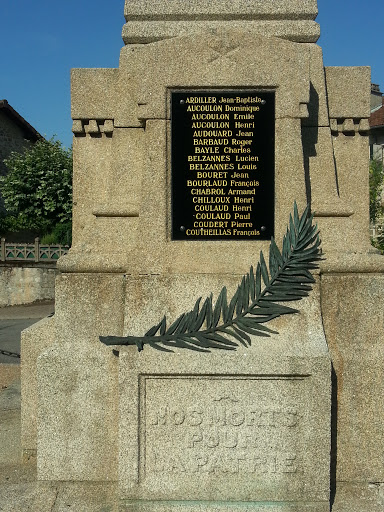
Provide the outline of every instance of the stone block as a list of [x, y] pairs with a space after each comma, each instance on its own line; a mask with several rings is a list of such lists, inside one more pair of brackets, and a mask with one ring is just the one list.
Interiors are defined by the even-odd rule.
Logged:
[[348, 512], [356, 510], [360, 512], [381, 512], [384, 508], [384, 484], [380, 482], [364, 483], [358, 483], [340, 482], [338, 485], [338, 492], [334, 503], [332, 507], [332, 512]]
[[[112, 146], [113, 162], [110, 169], [110, 173], [107, 177], [108, 185], [107, 195], [108, 199], [106, 207], [116, 212], [116, 216], [120, 213], [121, 216], [128, 216], [135, 217], [139, 215], [140, 199], [142, 192], [142, 184], [144, 171], [144, 167], [147, 163], [149, 150], [147, 144], [147, 139], [144, 128], [126, 128], [124, 129], [116, 128], [113, 135]], [[108, 209], [105, 214], [108, 215]]]
[[301, 42], [316, 42], [319, 36], [319, 26], [313, 21], [317, 15], [317, 2], [313, 0], [300, 1], [292, 0], [276, 3], [271, 0], [250, 2], [239, 1], [233, 2], [228, 0], [213, 2], [207, 0], [186, 3], [181, 0], [162, 0], [155, 3], [146, 1], [142, 2], [135, 0], [125, 2], [125, 17], [127, 22], [123, 29], [123, 39], [126, 44], [148, 43], [159, 40], [209, 30], [214, 30], [219, 27], [229, 29], [238, 29], [269, 36], [274, 36]]
[[354, 135], [341, 134], [332, 136], [336, 167], [339, 192], [340, 198], [344, 203], [353, 213], [346, 224], [344, 236], [345, 242], [348, 247], [346, 251], [367, 252], [371, 251], [371, 247], [369, 235], [369, 205], [368, 201], [369, 195], [369, 139], [367, 135], [354, 134]]
[[[74, 154], [74, 164], [76, 171], [73, 178], [73, 245], [75, 246], [79, 240], [83, 240], [83, 232], [86, 225], [94, 219], [92, 213], [97, 204], [107, 202], [108, 183], [107, 179], [111, 174], [111, 151], [112, 139], [104, 137], [75, 137], [73, 146]], [[98, 187], [94, 187], [95, 183], [98, 183]]]
[[313, 43], [317, 41], [320, 35], [320, 29], [317, 23], [313, 21], [301, 20], [295, 21], [289, 20], [285, 21], [275, 20], [256, 20], [204, 21], [196, 20], [180, 21], [130, 21], [124, 25], [122, 34], [124, 42], [128, 45], [137, 44], [146, 44], [166, 39], [173, 38], [190, 34], [198, 34], [206, 30], [215, 31], [224, 27], [228, 30], [242, 30], [250, 34], [257, 34], [269, 37], [275, 37], [301, 43]]
[[[164, 354], [147, 348], [139, 355], [134, 347], [121, 350], [119, 360], [120, 414], [120, 445], [119, 468], [120, 493], [123, 498], [148, 501], [177, 500], [183, 502], [187, 510], [194, 510], [194, 501], [207, 500], [214, 509], [220, 510], [223, 501], [252, 503], [253, 511], [268, 503], [277, 510], [293, 510], [280, 502], [287, 502], [297, 510], [307, 510], [305, 503], [317, 511], [327, 511], [329, 496], [329, 412], [330, 402], [329, 361], [325, 345], [318, 346], [318, 339], [307, 337], [306, 342], [311, 354], [289, 347], [290, 340], [283, 335], [267, 341], [253, 338], [253, 347], [233, 353], [198, 354], [179, 350], [172, 354]], [[139, 507], [125, 510], [143, 510]]]
[[328, 98], [329, 118], [352, 118], [354, 119], [369, 118], [370, 114], [370, 67], [326, 67], [325, 70]]
[[[254, 502], [239, 502], [231, 500], [229, 505], [222, 502], [204, 501], [200, 503], [190, 501], [187, 505], [183, 502], [169, 501], [165, 503], [159, 502], [158, 503], [151, 501], [144, 502], [123, 500], [120, 505], [119, 512], [209, 512], [264, 512], [267, 506], [268, 512], [283, 512], [288, 510], [286, 503], [274, 503], [262, 504]], [[304, 504], [289, 502], [289, 512], [329, 512], [329, 506], [325, 504], [307, 502]], [[373, 511], [364, 510], [364, 512], [381, 512], [375, 510]]]
[[124, 295], [124, 276], [117, 274], [60, 274], [56, 282], [56, 312], [55, 316], [56, 330], [56, 338], [58, 342], [67, 342], [71, 340], [79, 340], [79, 343], [90, 343], [97, 347], [99, 343], [98, 336], [104, 333], [116, 335], [121, 335], [123, 327]]
[[[172, 322], [181, 314], [192, 309], [196, 301], [200, 296], [204, 299], [212, 293], [215, 302], [223, 286], [227, 286], [228, 298], [233, 295], [241, 281], [243, 275], [209, 274], [211, 273], [189, 274], [181, 274], [126, 276], [125, 293], [126, 293], [124, 335], [144, 335], [152, 325], [157, 324], [166, 314], [167, 320]], [[312, 345], [321, 346], [324, 341], [324, 337], [319, 308], [314, 299], [319, 299], [317, 287], [311, 291], [311, 301], [307, 298], [291, 304], [300, 311], [300, 314], [286, 315], [272, 321], [270, 327], [280, 332], [284, 332], [284, 336], [273, 336], [267, 339], [261, 338], [256, 341], [258, 347], [263, 341], [267, 343], [270, 353], [282, 353], [286, 348], [289, 352], [310, 354]], [[310, 340], [307, 339], [307, 329], [310, 334]], [[286, 338], [291, 340], [287, 345]]]
[[22, 396], [21, 419], [21, 446], [24, 453], [36, 452], [37, 424], [37, 359], [40, 354], [54, 343], [55, 335], [55, 317], [47, 317], [21, 332], [21, 392]]
[[[301, 211], [305, 208], [307, 201], [304, 176], [305, 175], [303, 153], [303, 147], [301, 139], [301, 123], [299, 119], [284, 118], [276, 120], [275, 165], [275, 238], [278, 244], [281, 244], [282, 238], [286, 231], [287, 223], [295, 200]], [[289, 188], [285, 185], [289, 181]]]
[[[349, 202], [339, 195], [338, 183], [337, 178], [333, 143], [329, 127], [302, 127], [302, 134], [303, 147], [306, 176], [305, 180], [307, 185], [308, 197], [316, 217], [350, 217], [354, 212]], [[324, 240], [324, 251], [332, 247], [334, 238], [331, 234], [330, 238], [332, 243], [328, 243], [328, 231], [324, 231], [323, 242]]]
[[44, 352], [38, 359], [37, 379], [38, 383], [38, 420], [37, 462], [38, 480], [78, 481], [114, 481], [117, 477], [117, 371], [117, 358], [100, 343], [91, 350], [81, 342], [81, 337], [66, 343], [56, 344]]
[[71, 69], [71, 115], [72, 119], [114, 119], [116, 113], [118, 100], [117, 87], [119, 69]]
[[[74, 143], [75, 155], [75, 164], [78, 170], [74, 177], [74, 234], [71, 255], [67, 260], [72, 260], [77, 251], [84, 258], [88, 260], [99, 253], [107, 257], [108, 253], [114, 255], [118, 252], [127, 252], [127, 247], [133, 243], [136, 231], [138, 212], [138, 198], [140, 194], [145, 148], [143, 141], [144, 129], [114, 129], [112, 137], [75, 137]], [[59, 265], [63, 270], [67, 270], [66, 262], [62, 261]], [[100, 188], [94, 188], [95, 181], [99, 184]]]
[[[310, 97], [310, 45], [297, 44], [274, 37], [264, 37], [256, 33], [242, 30], [226, 30], [219, 28], [214, 31], [208, 31], [142, 46], [126, 46], [121, 53], [120, 63], [121, 81], [126, 83], [128, 97], [134, 97], [135, 108], [127, 111], [125, 107], [115, 124], [117, 126], [134, 126], [138, 119], [165, 119], [170, 117], [168, 91], [174, 88], [226, 88], [234, 88], [251, 89], [264, 88], [276, 90], [276, 118], [290, 117], [299, 118], [308, 113], [304, 112], [300, 104], [308, 104]], [[155, 68], [153, 62], [158, 63]]]
[[[178, 349], [172, 354], [164, 354], [147, 346], [138, 354], [135, 347], [114, 347], [119, 350], [120, 426], [119, 480], [121, 497], [132, 500], [148, 500], [161, 510], [161, 504], [156, 500], [185, 501], [208, 500], [214, 509], [221, 510], [219, 501], [251, 502], [255, 510], [267, 502], [284, 501], [295, 502], [296, 510], [307, 510], [301, 502], [313, 503], [313, 510], [325, 511], [328, 505], [330, 433], [330, 365], [318, 307], [318, 293], [315, 288], [313, 296], [296, 304], [301, 313], [274, 320], [268, 325], [280, 333], [267, 338], [253, 338], [251, 348], [239, 348], [237, 352], [214, 351], [204, 354]], [[225, 284], [231, 294], [238, 283], [236, 276], [141, 276], [136, 279], [127, 278], [127, 302], [125, 334], [143, 334], [166, 313], [170, 323], [181, 313], [190, 310], [198, 296], [217, 292]], [[133, 507], [122, 510], [145, 510], [145, 504], [136, 503]], [[192, 503], [184, 503], [187, 509], [195, 510]], [[286, 510], [282, 504], [276, 504], [276, 510]]]
[[325, 80], [325, 75], [322, 50], [318, 45], [313, 44], [309, 44], [310, 56], [310, 98], [308, 106], [309, 115], [307, 119], [302, 119], [303, 126], [320, 127], [329, 126], [327, 95]]
[[[192, 246], [188, 243], [171, 241], [168, 234], [168, 227], [170, 220], [170, 193], [165, 185], [170, 179], [167, 163], [169, 147], [169, 122], [161, 120], [147, 120], [145, 131], [133, 129], [116, 129], [117, 140], [113, 154], [117, 154], [117, 159], [113, 167], [122, 176], [121, 187], [123, 193], [117, 197], [111, 198], [110, 204], [106, 203], [93, 206], [92, 220], [83, 228], [81, 243], [76, 243], [68, 255], [62, 258], [58, 265], [62, 272], [117, 272], [131, 274], [157, 274], [165, 271], [199, 273], [203, 267], [208, 272], [239, 273], [248, 271], [251, 264], [255, 262], [255, 245], [246, 241], [196, 242]], [[300, 121], [296, 120], [282, 120], [281, 143], [286, 150], [280, 152], [279, 168], [281, 173], [295, 172], [302, 161], [300, 150], [300, 140], [293, 135], [300, 135]], [[295, 188], [279, 212], [280, 226], [279, 239], [285, 230], [288, 217], [292, 209]], [[283, 128], [287, 125], [296, 127], [291, 137], [287, 137]], [[259, 242], [258, 249], [268, 252], [269, 242]], [[292, 166], [284, 165], [284, 154], [288, 154], [292, 159]], [[127, 154], [133, 157], [138, 164], [131, 167]], [[287, 198], [285, 187], [278, 190], [282, 198]], [[137, 143], [131, 147], [133, 138], [130, 131], [137, 135]], [[110, 181], [114, 181], [112, 170], [107, 170]], [[122, 183], [125, 171], [127, 184]], [[294, 180], [299, 180], [298, 172]], [[126, 135], [126, 148], [123, 144]], [[301, 205], [305, 203], [304, 194]], [[300, 188], [300, 180], [296, 184]]]
[[221, 0], [212, 2], [208, 0], [200, 0], [197, 2], [190, 2], [186, 3], [182, 0], [161, 0], [154, 3], [148, 0], [126, 0], [124, 9], [124, 13], [126, 20], [141, 19], [147, 20], [172, 19], [179, 19], [181, 15], [187, 19], [197, 19], [200, 17], [206, 19], [220, 19], [224, 20], [233, 18], [258, 19], [305, 19], [314, 20], [318, 14], [317, 4], [317, 0], [286, 0], [283, 2], [277, 2], [273, 0], [255, 0], [251, 3], [240, 0]]
[[[380, 410], [384, 373], [382, 275], [384, 265], [377, 254], [369, 258], [367, 148], [370, 76], [368, 68], [327, 68], [324, 73], [321, 49], [314, 44], [319, 34], [316, 0], [187, 2], [180, 0], [126, 0], [123, 36], [127, 46], [121, 50], [119, 70], [73, 70], [72, 105], [75, 138], [74, 215], [74, 243], [70, 253], [57, 264], [63, 273], [57, 283], [55, 327], [34, 349], [27, 343], [26, 367], [31, 409], [25, 408], [26, 447], [36, 447], [36, 412], [38, 408], [38, 470], [40, 479], [76, 481], [118, 481], [122, 512], [192, 512], [214, 511], [327, 512], [330, 505], [329, 483], [336, 489], [334, 512], [356, 510], [378, 512], [383, 501], [383, 415]], [[104, 347], [98, 336], [142, 335], [165, 314], [170, 323], [183, 312], [191, 310], [198, 296], [217, 296], [224, 284], [232, 295], [243, 275], [257, 261], [260, 248], [268, 259], [268, 241], [173, 241], [170, 234], [171, 216], [171, 115], [171, 91], [190, 90], [261, 90], [275, 93], [275, 227], [275, 237], [279, 246], [295, 199], [301, 212], [308, 201], [316, 214], [328, 260], [322, 264], [321, 312], [319, 284], [302, 302], [291, 304], [301, 312], [274, 319], [268, 326], [278, 331], [269, 337], [252, 337], [252, 345], [233, 352], [218, 351], [204, 354], [178, 349], [171, 355], [147, 347], [139, 354], [134, 347]], [[323, 327], [324, 322], [335, 374], [331, 412], [331, 364]]]
[[337, 379], [337, 444], [336, 465], [338, 482], [363, 483], [367, 486], [369, 482], [382, 482], [384, 478], [383, 458], [384, 454], [384, 413], [382, 408], [378, 407], [384, 393], [384, 299], [383, 294], [384, 274], [324, 274], [321, 279], [321, 300], [325, 331]]

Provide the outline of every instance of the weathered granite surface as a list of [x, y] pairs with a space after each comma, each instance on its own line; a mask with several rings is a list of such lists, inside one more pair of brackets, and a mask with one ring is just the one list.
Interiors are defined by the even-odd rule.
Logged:
[[[383, 258], [370, 247], [368, 225], [368, 166], [369, 68], [324, 68], [321, 50], [317, 45], [316, 2], [169, 2], [126, 2], [124, 36], [127, 46], [121, 50], [119, 69], [72, 71], [72, 114], [74, 121], [74, 242], [71, 251], [58, 264], [62, 274], [58, 280], [55, 322], [36, 330], [36, 348], [31, 350], [33, 335], [25, 346], [25, 369], [30, 389], [25, 394], [23, 450], [37, 450], [38, 478], [54, 480], [117, 481], [122, 510], [136, 512], [259, 510], [307, 512], [328, 512], [331, 498], [334, 512], [379, 511], [382, 506], [382, 435], [384, 419], [380, 409], [383, 339], [382, 326], [375, 330], [374, 318], [381, 319]], [[280, 334], [252, 340], [252, 347], [232, 354], [158, 353], [149, 347], [139, 354], [132, 348], [114, 351], [100, 344], [99, 335], [142, 334], [165, 313], [170, 319], [192, 308], [197, 297], [218, 293], [224, 284], [232, 292], [242, 275], [256, 262], [261, 248], [268, 258], [268, 241], [171, 241], [170, 92], [182, 90], [266, 90], [275, 92], [275, 235], [279, 244], [295, 199], [301, 211], [309, 201], [320, 229], [326, 261], [322, 261], [315, 291], [298, 305], [301, 313], [272, 321]], [[331, 362], [334, 370], [331, 387]]]
[[272, 0], [247, 2], [240, 0], [236, 1], [218, 0], [211, 2], [207, 0], [200, 1], [164, 0], [154, 2], [133, 0], [126, 0], [124, 13], [127, 22], [123, 28], [123, 39], [126, 44], [149, 43], [163, 39], [220, 28], [235, 29], [279, 37], [299, 42], [316, 42], [320, 34], [318, 24], [314, 21], [317, 14], [317, 0], [300, 1], [294, 0], [276, 2]]

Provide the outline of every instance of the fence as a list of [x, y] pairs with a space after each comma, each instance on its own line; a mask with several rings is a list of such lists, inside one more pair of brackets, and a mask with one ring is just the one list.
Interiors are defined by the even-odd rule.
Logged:
[[377, 224], [371, 224], [370, 227], [370, 235], [371, 239], [375, 241], [380, 238], [383, 238], [384, 234], [384, 227], [382, 222], [381, 222]]
[[39, 238], [36, 238], [34, 244], [12, 243], [6, 243], [5, 239], [1, 237], [0, 250], [0, 262], [16, 261], [43, 262], [53, 262], [58, 260], [60, 256], [67, 254], [70, 246], [60, 245], [55, 245], [41, 244]]

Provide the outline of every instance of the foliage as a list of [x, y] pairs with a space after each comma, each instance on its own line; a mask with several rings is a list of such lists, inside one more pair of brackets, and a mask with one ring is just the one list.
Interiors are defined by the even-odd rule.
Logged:
[[41, 244], [52, 244], [71, 245], [72, 239], [72, 225], [70, 221], [65, 223], [60, 223], [56, 224], [53, 230], [49, 233], [43, 236], [41, 240]]
[[384, 236], [380, 236], [376, 239], [371, 239], [371, 241], [372, 245], [376, 248], [383, 254], [384, 254]]
[[[376, 160], [371, 160], [370, 164], [369, 175], [370, 197], [370, 222], [377, 225], [383, 222], [384, 210], [381, 204], [381, 197], [383, 189], [384, 175], [384, 168], [381, 162]], [[372, 241], [371, 239], [372, 245], [384, 253], [384, 237], [382, 236]]]
[[22, 221], [16, 217], [12, 215], [7, 215], [6, 212], [0, 212], [0, 235], [4, 234], [8, 231], [15, 232], [20, 231], [24, 229], [24, 225]]
[[319, 255], [320, 240], [317, 226], [312, 225], [313, 216], [310, 217], [308, 205], [300, 219], [295, 202], [294, 214], [290, 216], [287, 232], [283, 239], [281, 253], [272, 237], [269, 254], [269, 273], [262, 251], [255, 273], [253, 268], [245, 275], [232, 298], [228, 302], [226, 286], [222, 289], [214, 306], [211, 294], [200, 308], [201, 298], [197, 300], [193, 310], [182, 315], [168, 327], [165, 317], [142, 336], [114, 337], [115, 336], [100, 337], [101, 341], [107, 345], [136, 345], [140, 352], [146, 343], [155, 349], [170, 352], [166, 346], [184, 348], [205, 352], [209, 352], [211, 348], [230, 350], [235, 350], [240, 343], [246, 347], [252, 343], [249, 335], [266, 336], [274, 332], [263, 324], [281, 315], [298, 312], [296, 309], [280, 304], [280, 302], [299, 300], [308, 295], [314, 280], [309, 270], [317, 268], [317, 261], [321, 259]]
[[0, 177], [1, 192], [8, 215], [7, 223], [11, 228], [22, 229], [31, 229], [38, 230], [43, 233], [53, 229], [56, 224], [70, 222], [72, 206], [72, 152], [62, 147], [60, 141], [42, 139], [37, 142], [29, 149], [22, 153], [13, 152], [5, 162], [8, 172], [6, 176]]
[[369, 170], [369, 177], [370, 199], [370, 221], [374, 223], [382, 215], [383, 211], [381, 204], [381, 195], [383, 186], [384, 174], [384, 168], [381, 162], [376, 160], [371, 160]]

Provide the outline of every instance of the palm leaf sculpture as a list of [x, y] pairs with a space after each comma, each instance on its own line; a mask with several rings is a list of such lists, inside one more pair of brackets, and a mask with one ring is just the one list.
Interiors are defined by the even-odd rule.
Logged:
[[309, 270], [319, 268], [316, 262], [321, 259], [319, 252], [320, 241], [317, 226], [312, 224], [313, 215], [309, 215], [309, 205], [305, 210], [300, 219], [295, 202], [293, 218], [290, 214], [289, 225], [283, 240], [281, 253], [272, 237], [269, 254], [269, 273], [262, 251], [255, 272], [253, 268], [245, 275], [232, 298], [228, 302], [226, 286], [222, 289], [214, 306], [211, 294], [201, 305], [201, 297], [196, 302], [193, 310], [182, 314], [168, 327], [165, 316], [160, 322], [149, 329], [144, 336], [129, 336], [125, 337], [101, 336], [100, 341], [107, 345], [136, 345], [141, 352], [145, 344], [162, 351], [173, 352], [172, 348], [185, 348], [197, 351], [208, 352], [212, 349], [236, 350], [239, 344], [246, 346], [251, 344], [250, 335], [259, 336], [266, 336], [276, 332], [265, 326], [267, 322], [284, 314], [297, 313], [296, 309], [280, 304], [280, 302], [299, 300], [308, 295], [315, 281]]

